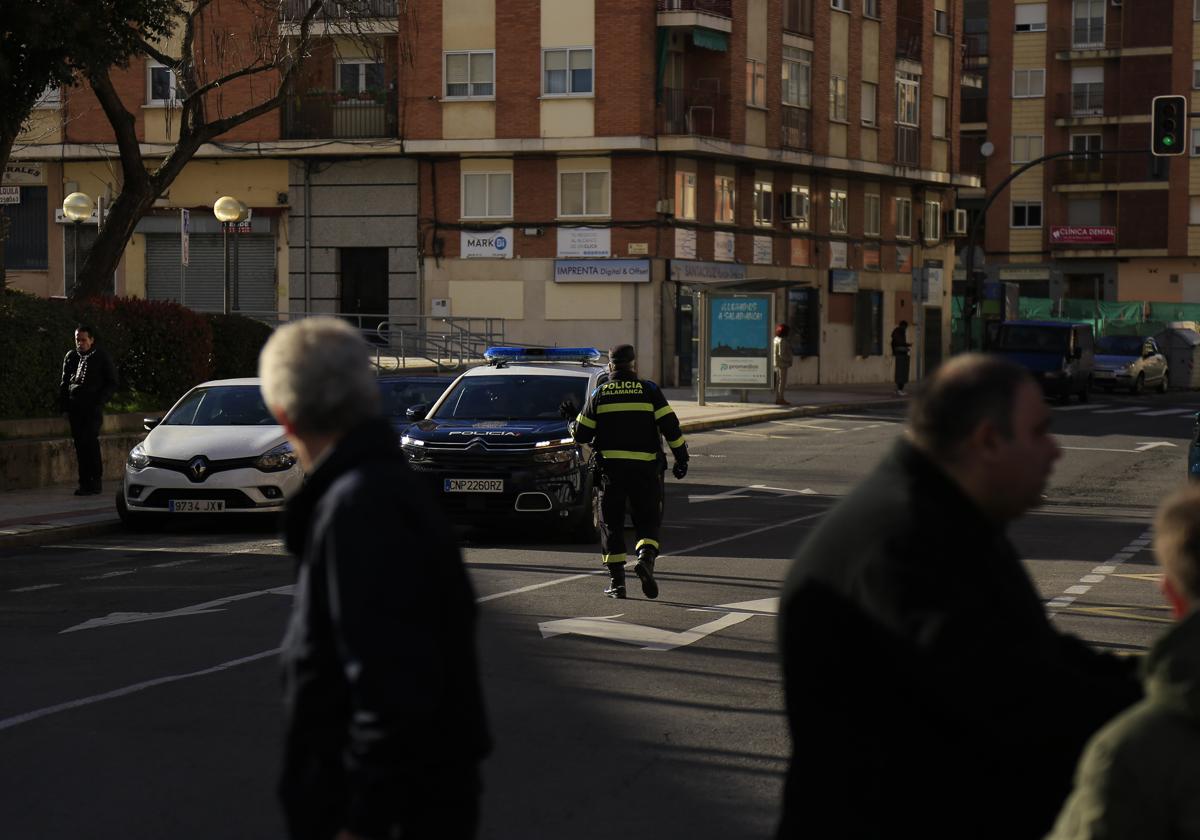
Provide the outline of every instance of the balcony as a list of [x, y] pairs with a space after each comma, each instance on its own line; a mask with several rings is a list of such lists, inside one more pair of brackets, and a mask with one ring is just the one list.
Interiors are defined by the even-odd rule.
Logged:
[[690, 88], [684, 89], [664, 88], [658, 116], [658, 133], [664, 135], [683, 135], [728, 138], [730, 133], [729, 122], [729, 96], [713, 89], [703, 88]]
[[1076, 21], [1070, 29], [1055, 33], [1051, 42], [1056, 57], [1060, 59], [1114, 57], [1120, 54], [1122, 46], [1122, 29], [1118, 22], [1105, 22], [1097, 19], [1089, 20], [1081, 19]]
[[698, 26], [726, 33], [732, 33], [732, 0], [657, 0], [657, 25], [663, 27], [680, 27], [689, 28]]
[[1088, 157], [1081, 159], [1071, 159], [1054, 161], [1054, 184], [1105, 184], [1118, 182], [1122, 180], [1121, 162], [1119, 158]]
[[785, 106], [782, 111], [781, 146], [786, 149], [804, 151], [811, 151], [812, 147], [811, 124], [811, 113], [808, 109]]
[[1090, 117], [1101, 117], [1105, 116], [1104, 99], [1104, 84], [1073, 84], [1071, 93], [1061, 93], [1056, 95], [1055, 110], [1056, 118], [1076, 119]]
[[281, 132], [284, 140], [398, 138], [398, 119], [397, 94], [393, 91], [351, 95], [338, 92], [311, 92], [287, 97], [280, 110], [282, 123]]
[[921, 60], [923, 29], [922, 21], [917, 18], [897, 17], [896, 57], [919, 62]]
[[960, 123], [986, 123], [988, 120], [988, 102], [986, 98], [978, 97], [974, 97], [968, 98], [964, 97], [961, 102]]
[[897, 165], [909, 167], [918, 167], [920, 163], [919, 129], [914, 126], [896, 125], [895, 161]]
[[[400, 0], [323, 0], [322, 7], [314, 18], [310, 32], [315, 35], [344, 34], [396, 34], [398, 30]], [[299, 35], [301, 21], [311, 4], [311, 0], [285, 0], [280, 5], [281, 33], [287, 35]]]

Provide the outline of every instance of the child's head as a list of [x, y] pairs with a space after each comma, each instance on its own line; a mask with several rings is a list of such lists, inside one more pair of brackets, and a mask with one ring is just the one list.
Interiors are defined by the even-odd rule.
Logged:
[[1163, 590], [1177, 617], [1181, 617], [1200, 603], [1200, 485], [1193, 485], [1175, 493], [1162, 503], [1156, 516], [1153, 544], [1155, 556], [1164, 573]]

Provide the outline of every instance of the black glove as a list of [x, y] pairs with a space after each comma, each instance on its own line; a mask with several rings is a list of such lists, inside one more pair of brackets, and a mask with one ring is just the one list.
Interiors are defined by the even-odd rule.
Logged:
[[679, 480], [684, 479], [688, 471], [688, 459], [676, 459], [672, 471], [673, 475]]
[[577, 408], [573, 401], [569, 400], [564, 400], [559, 406], [558, 408], [560, 415], [563, 419], [575, 419], [578, 414]]

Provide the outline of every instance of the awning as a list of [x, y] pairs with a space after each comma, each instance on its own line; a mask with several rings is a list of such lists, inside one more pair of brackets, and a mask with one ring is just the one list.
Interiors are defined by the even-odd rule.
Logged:
[[692, 43], [697, 47], [720, 52], [728, 52], [728, 34], [703, 27], [692, 27]]

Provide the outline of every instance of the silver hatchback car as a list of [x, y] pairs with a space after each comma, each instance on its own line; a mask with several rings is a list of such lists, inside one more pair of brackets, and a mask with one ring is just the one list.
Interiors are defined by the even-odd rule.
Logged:
[[1127, 388], [1133, 394], [1141, 393], [1148, 387], [1154, 387], [1161, 392], [1168, 391], [1168, 365], [1154, 338], [1131, 335], [1125, 336], [1112, 335], [1101, 337], [1097, 343], [1093, 379], [1096, 386], [1104, 389]]

